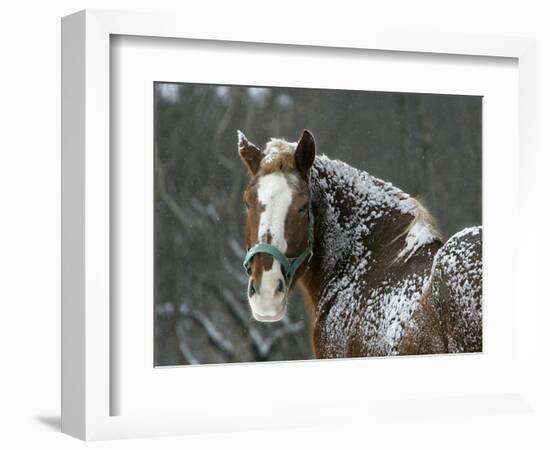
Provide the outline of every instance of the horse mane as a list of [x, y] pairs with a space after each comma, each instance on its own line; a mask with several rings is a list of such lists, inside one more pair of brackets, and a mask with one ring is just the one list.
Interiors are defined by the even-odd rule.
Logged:
[[436, 221], [426, 208], [415, 198], [410, 199], [416, 203], [414, 218], [403, 232], [394, 239], [405, 237], [405, 247], [398, 253], [396, 260], [404, 259], [406, 263], [423, 245], [428, 244], [437, 240], [441, 241], [441, 235], [436, 224]]

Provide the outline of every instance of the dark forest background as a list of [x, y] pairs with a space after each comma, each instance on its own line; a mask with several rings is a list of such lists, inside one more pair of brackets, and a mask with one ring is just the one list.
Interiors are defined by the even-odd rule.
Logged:
[[314, 133], [318, 152], [339, 159], [388, 181], [421, 200], [434, 216], [445, 239], [465, 226], [480, 224], [482, 216], [482, 97], [464, 96], [283, 88], [239, 87], [155, 82], [155, 365], [172, 365], [302, 359], [312, 359], [310, 318], [299, 292], [292, 293], [287, 318], [277, 323], [259, 323], [252, 319], [246, 297], [246, 275], [242, 269], [244, 213], [241, 196], [249, 178], [238, 156], [236, 130], [241, 129], [260, 149], [270, 137], [282, 137], [295, 142], [305, 127]]

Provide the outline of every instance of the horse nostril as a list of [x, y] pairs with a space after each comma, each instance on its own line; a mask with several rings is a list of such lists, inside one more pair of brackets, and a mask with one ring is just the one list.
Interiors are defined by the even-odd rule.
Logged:
[[277, 292], [282, 293], [284, 292], [284, 285], [282, 280], [280, 278], [278, 281]]
[[252, 279], [249, 285], [249, 295], [250, 297], [254, 295], [256, 292], [255, 283], [254, 279]]

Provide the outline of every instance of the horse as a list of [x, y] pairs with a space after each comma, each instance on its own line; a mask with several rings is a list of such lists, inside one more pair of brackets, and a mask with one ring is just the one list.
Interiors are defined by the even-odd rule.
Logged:
[[338, 160], [316, 154], [316, 144], [312, 133], [305, 129], [297, 143], [271, 137], [262, 151], [241, 132], [237, 132], [239, 154], [251, 177], [242, 197], [247, 209], [245, 235], [247, 253], [243, 263], [249, 277], [247, 295], [253, 317], [258, 321], [269, 322], [281, 320], [285, 316], [289, 291], [296, 285], [303, 290], [313, 316], [313, 347], [316, 358], [333, 358], [471, 352], [482, 352], [482, 227], [478, 226], [463, 229], [444, 243], [431, 215], [419, 201], [391, 184]]

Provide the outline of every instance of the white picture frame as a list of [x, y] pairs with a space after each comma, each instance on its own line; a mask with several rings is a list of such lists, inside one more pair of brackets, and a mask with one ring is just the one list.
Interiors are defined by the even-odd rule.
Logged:
[[[535, 226], [533, 185], [528, 181], [535, 164], [535, 47], [533, 39], [432, 33], [402, 33], [371, 29], [367, 32], [328, 34], [323, 30], [291, 28], [282, 35], [277, 27], [266, 24], [235, 27], [221, 21], [207, 28], [189, 18], [169, 15], [87, 10], [65, 17], [62, 23], [62, 178], [62, 431], [87, 440], [265, 428], [266, 409], [251, 420], [244, 411], [234, 411], [232, 405], [219, 405], [219, 412], [214, 414], [188, 412], [163, 414], [112, 415], [112, 392], [114, 388], [111, 377], [113, 324], [110, 320], [111, 192], [110, 151], [111, 142], [110, 125], [111, 86], [110, 63], [111, 35], [155, 37], [268, 44], [280, 44], [343, 49], [363, 49], [385, 51], [511, 58], [517, 60], [519, 88], [518, 109], [519, 162], [518, 209], [525, 231]], [[432, 398], [408, 399], [406, 409], [411, 414], [434, 405], [442, 411], [464, 414], [495, 413], [504, 407], [517, 412], [532, 411], [536, 406], [536, 332], [534, 315], [536, 298], [535, 283], [529, 281], [533, 274], [521, 261], [534, 261], [536, 237], [526, 232], [517, 248], [518, 278], [524, 287], [517, 317], [519, 369], [513, 388], [488, 395], [478, 394], [462, 398]], [[269, 426], [302, 425], [377, 415], [381, 411], [390, 411], [398, 398], [373, 404], [362, 402], [334, 404], [276, 405], [278, 420], [272, 420]], [[277, 370], [273, 364], [259, 369], [265, 372]]]

